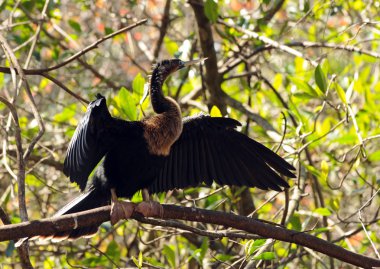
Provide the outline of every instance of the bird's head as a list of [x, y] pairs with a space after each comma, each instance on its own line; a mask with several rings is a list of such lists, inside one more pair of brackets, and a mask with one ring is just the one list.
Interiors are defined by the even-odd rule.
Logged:
[[[160, 87], [167, 78], [168, 76], [177, 71], [188, 66], [193, 65], [198, 63], [202, 63], [208, 58], [203, 58], [194, 60], [187, 61], [183, 61], [179, 59], [173, 59], [163, 60], [153, 65], [153, 69], [152, 74], [150, 80], [150, 86], [152, 86], [152, 83], [156, 83]], [[139, 103], [141, 103], [144, 101], [147, 96], [149, 92], [149, 84], [146, 84], [144, 89], [144, 93], [142, 98]]]
[[162, 83], [164, 82], [167, 77], [178, 70], [188, 66], [202, 62], [208, 58], [203, 58], [201, 59], [194, 60], [188, 61], [183, 61], [179, 59], [174, 59], [164, 60], [160, 62], [153, 66], [153, 72], [152, 76], [158, 76]]

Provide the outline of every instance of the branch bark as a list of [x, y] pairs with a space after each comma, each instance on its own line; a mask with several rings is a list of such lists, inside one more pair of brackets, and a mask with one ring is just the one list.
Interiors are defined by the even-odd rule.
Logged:
[[[292, 230], [262, 222], [254, 219], [229, 213], [195, 208], [184, 207], [164, 204], [161, 210], [151, 210], [148, 216], [160, 219], [172, 219], [192, 221], [220, 225], [237, 229], [256, 234], [263, 237], [270, 238], [303, 246], [314, 250], [350, 264], [366, 268], [380, 267], [380, 260], [354, 253], [331, 243], [309, 234]], [[39, 235], [48, 236], [60, 231], [65, 231], [73, 229], [76, 227], [83, 227], [93, 225], [98, 225], [110, 219], [110, 206], [106, 206], [91, 210], [59, 217], [27, 222], [0, 227], [0, 241], [12, 240], [20, 238], [37, 236]], [[134, 212], [131, 218], [142, 222], [147, 219], [138, 213]], [[128, 202], [124, 202], [133, 208], [137, 205], [136, 204]]]
[[205, 61], [205, 67], [206, 71], [205, 80], [207, 87], [210, 93], [210, 104], [217, 106], [224, 115], [227, 113], [226, 108], [225, 100], [224, 100], [221, 88], [221, 77], [218, 71], [216, 51], [215, 52], [213, 35], [210, 22], [209, 21], [205, 14], [203, 3], [203, 0], [194, 0], [189, 2], [194, 12], [198, 26], [199, 38], [202, 51], [204, 57], [207, 57], [207, 61]]

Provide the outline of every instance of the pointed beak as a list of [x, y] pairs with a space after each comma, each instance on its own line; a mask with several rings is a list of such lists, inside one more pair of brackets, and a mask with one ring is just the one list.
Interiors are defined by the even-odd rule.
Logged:
[[203, 64], [204, 61], [208, 59], [206, 58], [202, 58], [200, 59], [192, 60], [184, 62], [183, 61], [183, 66], [181, 66], [181, 68], [188, 67], [188, 66], [200, 63]]

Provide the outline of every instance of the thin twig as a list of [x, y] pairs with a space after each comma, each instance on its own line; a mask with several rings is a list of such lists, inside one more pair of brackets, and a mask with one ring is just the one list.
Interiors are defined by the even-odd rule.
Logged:
[[[48, 68], [42, 69], [27, 69], [23, 70], [25, 75], [42, 75], [42, 73], [46, 73], [60, 68], [70, 63], [88, 52], [98, 47], [98, 45], [107, 40], [115, 36], [128, 31], [138, 26], [147, 22], [147, 19], [143, 19], [129, 26], [123, 28], [117, 31], [103, 37], [97, 40], [93, 43], [85, 48], [79, 51], [62, 62], [54, 66]], [[10, 73], [10, 68], [4, 67], [0, 67], [0, 72], [5, 73]]]
[[315, 68], [318, 64], [316, 61], [312, 60], [307, 57], [301, 52], [294, 49], [284, 44], [280, 44], [280, 43], [265, 36], [259, 34], [253, 31], [248, 30], [238, 26], [230, 24], [224, 21], [220, 20], [218, 22], [230, 28], [236, 29], [236, 30], [245, 34], [249, 37], [252, 38], [262, 41], [264, 43], [289, 54], [302, 58], [306, 60], [311, 63]]

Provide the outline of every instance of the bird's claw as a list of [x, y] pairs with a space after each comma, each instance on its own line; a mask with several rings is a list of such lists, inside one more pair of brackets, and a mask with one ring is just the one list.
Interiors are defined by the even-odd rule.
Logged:
[[117, 201], [113, 201], [111, 207], [111, 211], [110, 216], [111, 224], [114, 225], [121, 219], [126, 219], [130, 218], [133, 213], [135, 209], [135, 205], [133, 203], [116, 200]]
[[153, 201], [144, 201], [136, 205], [134, 203], [117, 200], [112, 201], [111, 207], [111, 211], [110, 216], [111, 224], [114, 225], [121, 219], [129, 219], [135, 211], [136, 212], [141, 214], [145, 217], [158, 217], [163, 218], [163, 208], [161, 204], [157, 202]]
[[161, 204], [157, 202], [153, 201], [143, 201], [136, 206], [135, 211], [141, 214], [145, 217], [158, 217], [162, 218], [163, 216], [163, 208]]

